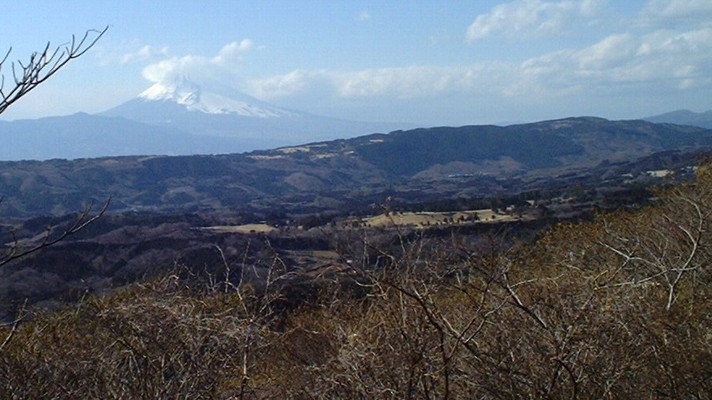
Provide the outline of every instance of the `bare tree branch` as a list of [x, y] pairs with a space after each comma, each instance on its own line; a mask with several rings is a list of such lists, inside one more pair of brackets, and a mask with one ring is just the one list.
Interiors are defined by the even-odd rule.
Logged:
[[4, 255], [0, 256], [0, 267], [12, 261], [26, 256], [53, 245], [79, 232], [98, 219], [106, 212], [112, 199], [110, 197], [103, 205], [99, 211], [95, 214], [91, 215], [92, 209], [91, 205], [87, 207], [77, 216], [73, 222], [64, 229], [58, 236], [52, 237], [52, 228], [48, 229], [40, 243], [34, 243], [24, 248], [17, 238], [10, 244]]
[[49, 42], [42, 51], [33, 53], [27, 62], [18, 61], [10, 63], [9, 68], [12, 72], [13, 86], [6, 88], [5, 75], [2, 70], [9, 58], [12, 49], [11, 47], [0, 61], [0, 114], [4, 112], [8, 107], [52, 76], [70, 61], [83, 55], [96, 44], [99, 39], [105, 34], [109, 27], [107, 26], [101, 30], [89, 30], [79, 39], [73, 35], [70, 43], [53, 48]]
[[16, 333], [19, 323], [25, 318], [26, 314], [27, 299], [18, 313], [19, 316], [13, 321], [5, 325], [11, 326], [10, 331], [0, 345], [0, 352], [1, 354], [11, 341]]

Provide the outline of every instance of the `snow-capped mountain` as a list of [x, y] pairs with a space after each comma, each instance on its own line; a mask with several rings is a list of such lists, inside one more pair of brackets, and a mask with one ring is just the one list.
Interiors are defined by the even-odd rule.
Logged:
[[208, 90], [184, 77], [169, 84], [155, 84], [143, 92], [136, 98], [100, 114], [104, 116], [121, 117], [140, 122], [168, 127], [195, 135], [235, 139], [232, 147], [221, 151], [241, 152], [258, 149], [266, 149], [317, 141], [337, 139], [378, 132], [385, 132], [409, 127], [402, 124], [362, 122], [357, 122], [317, 116], [302, 112], [284, 109], [259, 100], [242, 93], [224, 88], [212, 88]]
[[222, 88], [207, 90], [184, 77], [169, 84], [155, 84], [131, 100], [102, 113], [91, 115], [85, 113], [32, 120], [0, 121], [0, 141], [5, 144], [0, 150], [0, 160], [7, 160], [64, 158], [68, 159], [126, 155], [181, 155], [238, 153], [350, 137], [412, 127], [398, 124], [357, 122], [316, 116], [305, 113], [283, 109], [240, 93]]
[[[236, 93], [229, 97], [210, 92], [204, 93], [201, 87], [182, 76], [171, 84], [157, 83], [150, 87], [137, 97], [147, 101], [168, 101], [185, 106], [188, 111], [197, 111], [209, 114], [235, 114], [246, 117], [269, 118], [294, 116], [293, 112], [277, 108], [250, 97]], [[234, 98], [238, 96], [243, 98]]]

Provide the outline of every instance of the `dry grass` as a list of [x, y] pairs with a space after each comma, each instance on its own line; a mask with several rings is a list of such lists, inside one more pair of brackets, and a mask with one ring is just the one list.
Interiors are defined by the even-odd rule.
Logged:
[[633, 214], [613, 212], [588, 223], [558, 225], [532, 245], [505, 246], [506, 238], [491, 237], [482, 244], [401, 238], [396, 248], [379, 248], [389, 261], [376, 269], [366, 263], [342, 268], [357, 277], [358, 294], [346, 290], [339, 280], [321, 279], [322, 286], [295, 292], [293, 296], [314, 295], [314, 301], [289, 308], [272, 306], [284, 303], [286, 290], [276, 283], [293, 275], [281, 269], [278, 257], [264, 266], [267, 282], [262, 290], [245, 283], [221, 283], [201, 289], [183, 272], [101, 298], [88, 299], [75, 309], [55, 314], [37, 315], [16, 327], [0, 326], [0, 336], [9, 344], [0, 350], [0, 398], [147, 398], [422, 399], [709, 399], [712, 392], [712, 240], [709, 223], [712, 212], [712, 174], [706, 173], [695, 184], [664, 191], [656, 205]]
[[367, 218], [347, 221], [347, 225], [356, 222], [362, 225], [377, 227], [391, 226], [395, 225], [400, 226], [414, 226], [420, 228], [424, 228], [429, 226], [444, 225], [479, 223], [495, 223], [519, 220], [516, 216], [494, 212], [488, 209], [454, 212], [410, 212], [382, 214]]
[[229, 226], [214, 226], [202, 228], [201, 229], [212, 231], [218, 233], [269, 233], [278, 229], [267, 224], [259, 223], [257, 224], [249, 224]]

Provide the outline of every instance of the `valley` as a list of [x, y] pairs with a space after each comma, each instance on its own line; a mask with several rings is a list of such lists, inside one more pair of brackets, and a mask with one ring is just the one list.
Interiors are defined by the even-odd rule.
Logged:
[[[99, 363], [112, 385], [126, 375], [124, 358], [136, 355], [162, 374], [158, 376], [141, 367], [136, 376], [147, 388], [172, 389], [172, 374], [180, 374], [204, 390], [222, 395], [238, 390], [224, 366], [255, 378], [244, 389], [258, 398], [278, 397], [300, 387], [309, 392], [343, 393], [342, 385], [320, 384], [323, 375], [340, 379], [341, 355], [373, 347], [358, 363], [380, 362], [382, 353], [410, 366], [463, 363], [467, 383], [472, 375], [508, 383], [512, 375], [465, 359], [480, 350], [462, 345], [461, 329], [483, 345], [501, 337], [507, 350], [494, 349], [487, 357], [508, 359], [516, 347], [518, 360], [536, 360], [528, 351], [574, 326], [589, 333], [583, 339], [556, 345], [574, 349], [607, 349], [601, 341], [612, 331], [626, 339], [625, 328], [645, 333], [641, 340], [654, 343], [661, 334], [653, 316], [629, 320], [627, 314], [644, 302], [647, 314], [666, 306], [688, 311], [689, 289], [688, 269], [706, 280], [703, 237], [709, 213], [709, 129], [643, 122], [574, 118], [506, 128], [498, 127], [437, 128], [397, 132], [229, 155], [107, 157], [95, 159], [1, 162], [0, 242], [6, 246], [0, 261], [0, 334], [11, 341], [1, 365], [12, 371], [3, 390], [32, 378], [37, 370], [57, 381], [67, 379], [64, 371], [85, 376], [76, 390], [93, 390], [95, 371], [81, 366]], [[623, 235], [632, 237], [655, 257], [659, 241], [664, 247], [660, 256], [676, 260], [693, 245], [681, 289], [646, 267], [668, 262], [664, 258], [641, 258]], [[161, 357], [179, 358], [189, 354], [201, 371], [210, 370], [209, 379], [185, 366], [162, 371]], [[638, 356], [636, 343], [599, 352], [608, 364]], [[441, 359], [434, 351], [437, 338], [452, 350], [452, 358]], [[376, 376], [400, 376], [401, 369], [377, 367]], [[543, 360], [535, 376], [546, 376], [555, 365]], [[5, 263], [13, 254], [37, 247], [41, 250]], [[99, 218], [64, 238], [84, 218]], [[588, 365], [573, 357], [565, 361], [579, 370]], [[694, 329], [699, 317], [683, 320], [685, 330]], [[512, 330], [529, 344], [507, 341]], [[36, 348], [50, 349], [52, 354], [24, 355]], [[242, 353], [243, 367], [225, 354]], [[648, 362], [679, 362], [677, 352], [667, 359]], [[676, 296], [661, 302], [663, 288]], [[101, 205], [109, 201], [108, 212], [98, 215]], [[511, 390], [528, 394], [530, 385]], [[422, 340], [428, 348], [408, 348]], [[39, 384], [37, 391], [53, 391]], [[611, 328], [625, 324], [624, 332]]]
[[27, 1], [3, 4], [3, 51], [0, 55], [0, 399], [607, 399], [710, 399], [712, 387], [712, 82], [712, 1], [667, 1], [514, 0], [482, 2], [159, 2], [67, 3]]
[[476, 127], [418, 129], [230, 155], [105, 157], [96, 159], [0, 162], [0, 214], [3, 218], [0, 240], [8, 249], [38, 243], [59, 234], [79, 210], [111, 200], [108, 213], [82, 231], [45, 250], [7, 265], [0, 272], [0, 297], [4, 305], [0, 316], [7, 321], [26, 299], [29, 305], [52, 309], [88, 294], [101, 294], [130, 283], [167, 272], [178, 264], [217, 274], [224, 264], [259, 264], [258, 259], [272, 251], [294, 273], [323, 267], [333, 271], [334, 260], [356, 259], [354, 245], [365, 239], [390, 245], [395, 235], [437, 237], [448, 234], [476, 239], [486, 232], [508, 231], [524, 240], [532, 240], [538, 231], [559, 221], [588, 219], [598, 211], [641, 208], [654, 198], [650, 188], [690, 180], [712, 139], [712, 132], [701, 128], [588, 118], [572, 118], [510, 127]]

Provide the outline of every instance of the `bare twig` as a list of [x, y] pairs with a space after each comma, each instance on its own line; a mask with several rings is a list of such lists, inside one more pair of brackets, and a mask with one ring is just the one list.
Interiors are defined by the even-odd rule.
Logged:
[[10, 332], [8, 333], [6, 337], [0, 345], [0, 352], [1, 354], [11, 341], [16, 333], [19, 323], [25, 318], [26, 314], [25, 312], [27, 304], [27, 300], [26, 299], [23, 305], [18, 312], [18, 317], [13, 321], [8, 324], [6, 324], [11, 326]]
[[27, 256], [40, 250], [51, 246], [81, 231], [101, 217], [107, 210], [111, 201], [110, 197], [95, 215], [91, 216], [92, 207], [91, 205], [85, 208], [65, 230], [55, 238], [51, 236], [52, 230], [48, 229], [42, 241], [38, 244], [32, 245], [26, 248], [22, 248], [17, 237], [10, 246], [5, 255], [0, 258], [0, 267], [20, 258]]
[[53, 49], [49, 41], [42, 51], [33, 53], [27, 62], [18, 61], [10, 63], [14, 85], [7, 90], [5, 86], [5, 76], [2, 72], [3, 67], [9, 58], [12, 48], [10, 48], [0, 62], [0, 114], [15, 102], [51, 77], [70, 61], [83, 55], [96, 44], [101, 37], [106, 33], [109, 27], [107, 26], [101, 30], [87, 30], [80, 39], [73, 35], [70, 43], [61, 45]]

